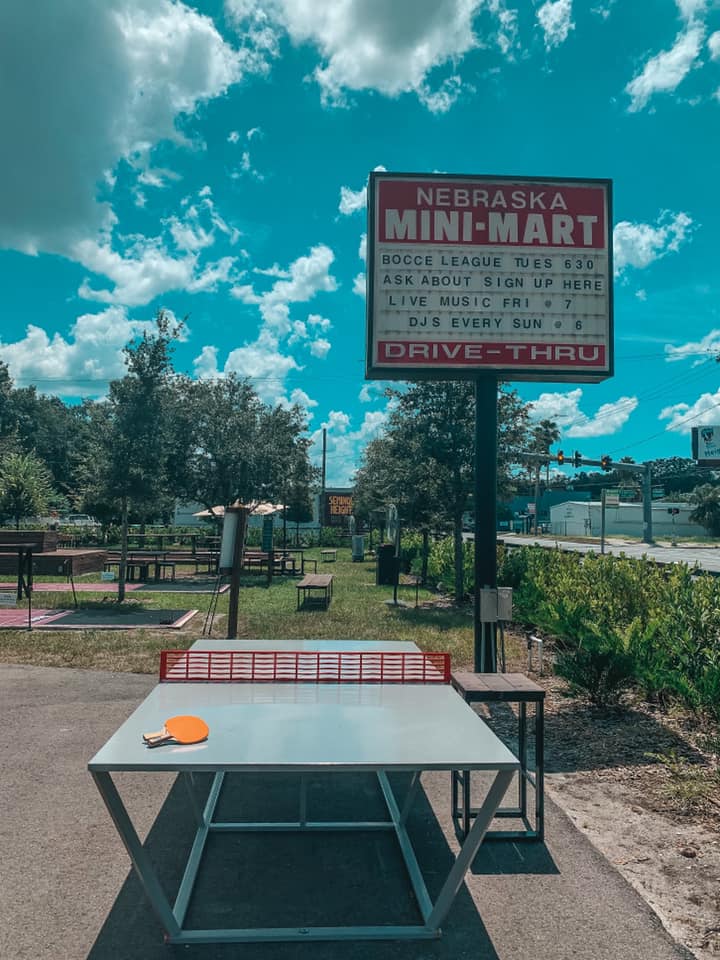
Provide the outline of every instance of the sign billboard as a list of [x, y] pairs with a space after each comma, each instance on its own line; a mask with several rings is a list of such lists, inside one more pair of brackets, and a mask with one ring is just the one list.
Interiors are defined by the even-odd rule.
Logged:
[[511, 380], [598, 382], [613, 374], [611, 181], [372, 172], [370, 176], [368, 198], [367, 378], [374, 379], [471, 379], [486, 371]]
[[720, 466], [720, 426], [707, 425], [692, 428], [692, 457], [702, 466]]
[[326, 490], [325, 494], [324, 509], [325, 525], [330, 526], [335, 526], [344, 525], [352, 514], [353, 510], [353, 498], [351, 492], [331, 491]]

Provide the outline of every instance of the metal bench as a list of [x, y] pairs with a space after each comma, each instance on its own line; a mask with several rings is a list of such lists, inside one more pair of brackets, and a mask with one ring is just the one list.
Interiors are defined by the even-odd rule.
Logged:
[[296, 584], [297, 594], [297, 608], [299, 611], [302, 607], [319, 606], [327, 610], [331, 600], [333, 591], [333, 574], [309, 574]]
[[[518, 807], [500, 807], [494, 816], [522, 819], [525, 830], [488, 830], [486, 839], [533, 840], [544, 841], [544, 688], [522, 674], [512, 673], [493, 674], [466, 672], [452, 672], [452, 685], [467, 703], [518, 703], [518, 757], [521, 766], [518, 782]], [[471, 805], [470, 790], [470, 771], [455, 771], [452, 777], [452, 817], [463, 837], [469, 832], [471, 819], [478, 813]], [[533, 770], [528, 769], [527, 732], [527, 703], [535, 704], [535, 761]], [[533, 828], [528, 817], [527, 783], [535, 789], [535, 824]], [[462, 796], [460, 802], [458, 794], [461, 790]]]
[[332, 562], [336, 561], [337, 557], [337, 549], [321, 549], [321, 558], [322, 562]]

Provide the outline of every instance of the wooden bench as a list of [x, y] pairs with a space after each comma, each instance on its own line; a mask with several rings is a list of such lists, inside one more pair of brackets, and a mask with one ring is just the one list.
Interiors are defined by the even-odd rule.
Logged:
[[176, 579], [176, 562], [169, 560], [157, 561], [156, 567], [158, 579], [168, 579], [167, 574], [168, 572], [170, 575], [169, 579], [174, 582]]
[[320, 606], [327, 610], [331, 600], [333, 591], [333, 574], [308, 574], [296, 585], [297, 593], [297, 609], [307, 606]]
[[321, 558], [322, 562], [335, 562], [337, 558], [337, 549], [321, 549]]
[[[467, 703], [518, 703], [518, 757], [521, 767], [518, 782], [518, 807], [500, 808], [496, 811], [496, 817], [507, 817], [523, 820], [524, 830], [488, 830], [485, 839], [536, 840], [542, 842], [544, 838], [544, 688], [522, 674], [512, 673], [497, 674], [489, 673], [453, 672], [451, 680], [454, 687]], [[454, 771], [452, 778], [452, 816], [462, 835], [466, 836], [469, 831], [471, 818], [478, 813], [471, 805], [470, 792], [470, 771]], [[535, 757], [533, 770], [528, 769], [527, 732], [527, 703], [535, 704]], [[534, 828], [528, 819], [527, 783], [535, 789], [535, 823]], [[460, 788], [462, 792], [462, 801], [457, 797]]]

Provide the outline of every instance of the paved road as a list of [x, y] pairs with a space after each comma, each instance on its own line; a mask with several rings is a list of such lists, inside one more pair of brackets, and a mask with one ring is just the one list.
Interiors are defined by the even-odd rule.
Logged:
[[[3, 757], [0, 795], [0, 958], [11, 960], [234, 960], [241, 956], [257, 960], [438, 960], [692, 960], [692, 954], [673, 942], [649, 907], [552, 802], [547, 803], [547, 844], [495, 844], [483, 846], [448, 917], [441, 941], [394, 942], [223, 945], [169, 948], [134, 876], [129, 874], [129, 861], [88, 773], [86, 762], [154, 685], [154, 677], [0, 663], [0, 695], [5, 723], [0, 739]], [[304, 896], [305, 910], [324, 919], [363, 907], [382, 919], [386, 900], [414, 907], [397, 852], [387, 834], [308, 835], [298, 840], [281, 835], [243, 835], [245, 858], [224, 857], [234, 841], [224, 840], [216, 848], [193, 909], [214, 911], [214, 920], [235, 916], [240, 904], [258, 918], [285, 916], [290, 902]], [[193, 828], [186, 798], [170, 775], [122, 775], [121, 788], [169, 890], [177, 887]], [[450, 796], [446, 774], [423, 775], [424, 796], [408, 823], [432, 888], [443, 877], [457, 844], [449, 818]], [[257, 783], [230, 802], [271, 815], [296, 794], [283, 782], [258, 775]], [[369, 786], [349, 777], [346, 803], [367, 805]]]
[[[685, 563], [692, 567], [697, 566], [710, 573], [720, 574], [720, 547], [712, 547], [681, 544], [675, 547], [657, 544], [651, 545], [614, 538], [608, 538], [605, 543], [605, 553], [617, 555], [622, 553], [629, 557], [638, 558], [647, 557], [661, 563]], [[536, 544], [548, 548], [557, 548], [584, 553], [590, 552], [601, 553], [599, 539], [594, 542], [576, 541], [555, 538], [550, 535], [536, 537], [513, 534], [501, 534], [498, 538], [498, 542], [503, 542], [510, 546], [532, 545]]]

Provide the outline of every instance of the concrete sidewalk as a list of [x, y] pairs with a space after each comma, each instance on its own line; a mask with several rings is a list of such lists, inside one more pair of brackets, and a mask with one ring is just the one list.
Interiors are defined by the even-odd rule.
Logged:
[[[6, 960], [163, 960], [176, 957], [226, 960], [241, 956], [258, 960], [427, 960], [625, 960], [676, 960], [693, 956], [670, 939], [651, 910], [551, 802], [547, 801], [547, 844], [485, 844], [469, 871], [438, 941], [168, 946], [129, 865], [129, 861], [86, 767], [89, 759], [155, 684], [155, 677], [0, 664], [0, 701], [3, 705], [0, 841], [0, 956]], [[388, 906], [415, 921], [413, 897], [392, 837], [385, 835], [314, 835], [300, 837], [275, 835], [214, 836], [188, 920], [241, 923], [343, 922], [343, 912], [364, 914], [356, 922], [383, 922]], [[185, 797], [170, 775], [117, 777], [121, 792], [169, 891], [178, 883], [193, 830]], [[424, 795], [408, 824], [432, 896], [458, 846], [449, 817], [449, 775], [440, 773], [423, 776]], [[291, 800], [291, 787], [278, 776], [271, 782], [259, 777], [235, 797], [232, 787], [222, 802], [260, 807], [269, 818]], [[375, 804], [372, 783], [349, 773], [331, 802]], [[317, 782], [309, 794], [313, 803], [329, 802], [329, 783]], [[233, 849], [242, 842], [242, 858]]]

